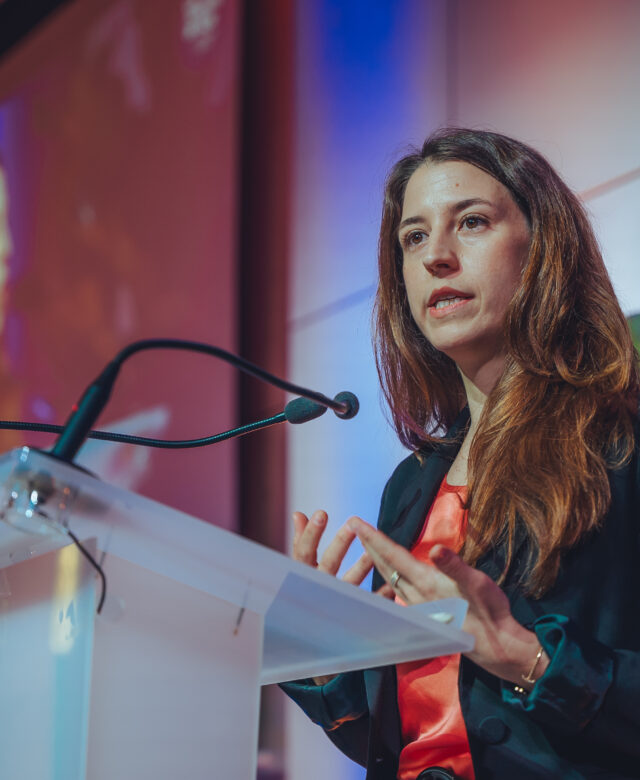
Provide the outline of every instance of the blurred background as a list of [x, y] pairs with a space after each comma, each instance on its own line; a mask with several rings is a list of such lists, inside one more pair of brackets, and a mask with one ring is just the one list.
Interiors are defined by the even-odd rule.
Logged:
[[[328, 415], [301, 428], [273, 429], [202, 450], [164, 451], [90, 442], [79, 459], [103, 478], [279, 549], [288, 549], [290, 510], [327, 509], [333, 531], [353, 512], [374, 522], [385, 479], [404, 454], [384, 418], [370, 344], [370, 312], [375, 289], [375, 256], [383, 179], [395, 160], [441, 125], [453, 124], [495, 130], [517, 137], [545, 154], [587, 205], [622, 307], [640, 336], [640, 267], [637, 230], [640, 199], [640, 46], [640, 4], [635, 0], [154, 0], [64, 0], [31, 2], [3, 0], [0, 9], [0, 418], [62, 423], [85, 386], [120, 348], [138, 338], [162, 336], [203, 340], [241, 354], [272, 372], [330, 395], [347, 388], [360, 396], [361, 413], [349, 423]], [[173, 352], [142, 354], [127, 364], [100, 426], [145, 435], [182, 438], [213, 433], [281, 411], [286, 397], [204, 356]], [[350, 780], [365, 776], [273, 688], [263, 691], [259, 775], [274, 780]], [[1, 432], [0, 451], [26, 443], [48, 447], [51, 436]]]

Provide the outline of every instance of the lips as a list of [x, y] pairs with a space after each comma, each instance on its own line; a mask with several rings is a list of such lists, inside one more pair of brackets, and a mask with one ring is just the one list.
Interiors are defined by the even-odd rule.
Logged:
[[461, 302], [462, 301], [467, 300], [473, 297], [471, 294], [455, 289], [455, 288], [444, 287], [433, 291], [428, 301], [427, 306], [437, 310], [437, 304], [441, 301]]

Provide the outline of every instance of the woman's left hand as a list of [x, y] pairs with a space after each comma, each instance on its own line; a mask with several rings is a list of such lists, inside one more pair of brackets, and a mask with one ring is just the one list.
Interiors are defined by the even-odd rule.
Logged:
[[[410, 552], [359, 518], [353, 516], [346, 524], [355, 532], [380, 573], [389, 584], [395, 571], [398, 575], [393, 591], [408, 604], [457, 597], [465, 599], [470, 606], [462, 628], [475, 637], [475, 648], [464, 655], [492, 674], [526, 688], [531, 688], [522, 679], [530, 670], [540, 646], [536, 635], [517, 622], [511, 613], [508, 598], [499, 586], [484, 573], [467, 565], [456, 553], [441, 545], [434, 546], [430, 553], [430, 559], [434, 565], [418, 561]], [[536, 667], [536, 679], [542, 674], [548, 663], [548, 658], [544, 652]]]

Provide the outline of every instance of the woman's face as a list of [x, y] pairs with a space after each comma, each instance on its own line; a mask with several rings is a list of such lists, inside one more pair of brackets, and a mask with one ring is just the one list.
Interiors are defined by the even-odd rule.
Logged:
[[528, 254], [530, 231], [527, 220], [516, 204], [507, 188], [487, 173], [466, 162], [448, 161], [422, 165], [410, 178], [406, 189], [398, 235], [403, 254], [403, 274], [411, 312], [420, 330], [432, 345], [455, 361], [463, 372], [471, 379], [488, 366], [501, 370], [505, 356], [503, 327], [506, 310], [519, 283]]

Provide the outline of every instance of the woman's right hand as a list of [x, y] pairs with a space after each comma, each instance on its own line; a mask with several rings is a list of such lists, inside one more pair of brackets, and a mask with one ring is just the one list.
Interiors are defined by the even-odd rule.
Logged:
[[[309, 518], [301, 512], [293, 512], [294, 535], [293, 544], [293, 558], [308, 565], [335, 576], [356, 536], [345, 524], [339, 530], [324, 552], [319, 561], [317, 557], [319, 543], [327, 526], [328, 517], [325, 511], [317, 510]], [[369, 554], [365, 552], [351, 568], [343, 575], [343, 580], [357, 585], [361, 584], [373, 566], [372, 560]]]
[[[332, 575], [336, 576], [345, 556], [356, 536], [345, 524], [339, 530], [318, 561], [318, 547], [328, 522], [328, 517], [325, 511], [317, 510], [309, 517], [300, 512], [293, 512], [294, 535], [293, 542], [293, 558], [299, 561]], [[373, 562], [369, 554], [365, 552], [349, 569], [341, 579], [357, 586], [361, 584], [373, 566]], [[337, 675], [330, 675], [312, 678], [317, 685], [324, 685]]]

